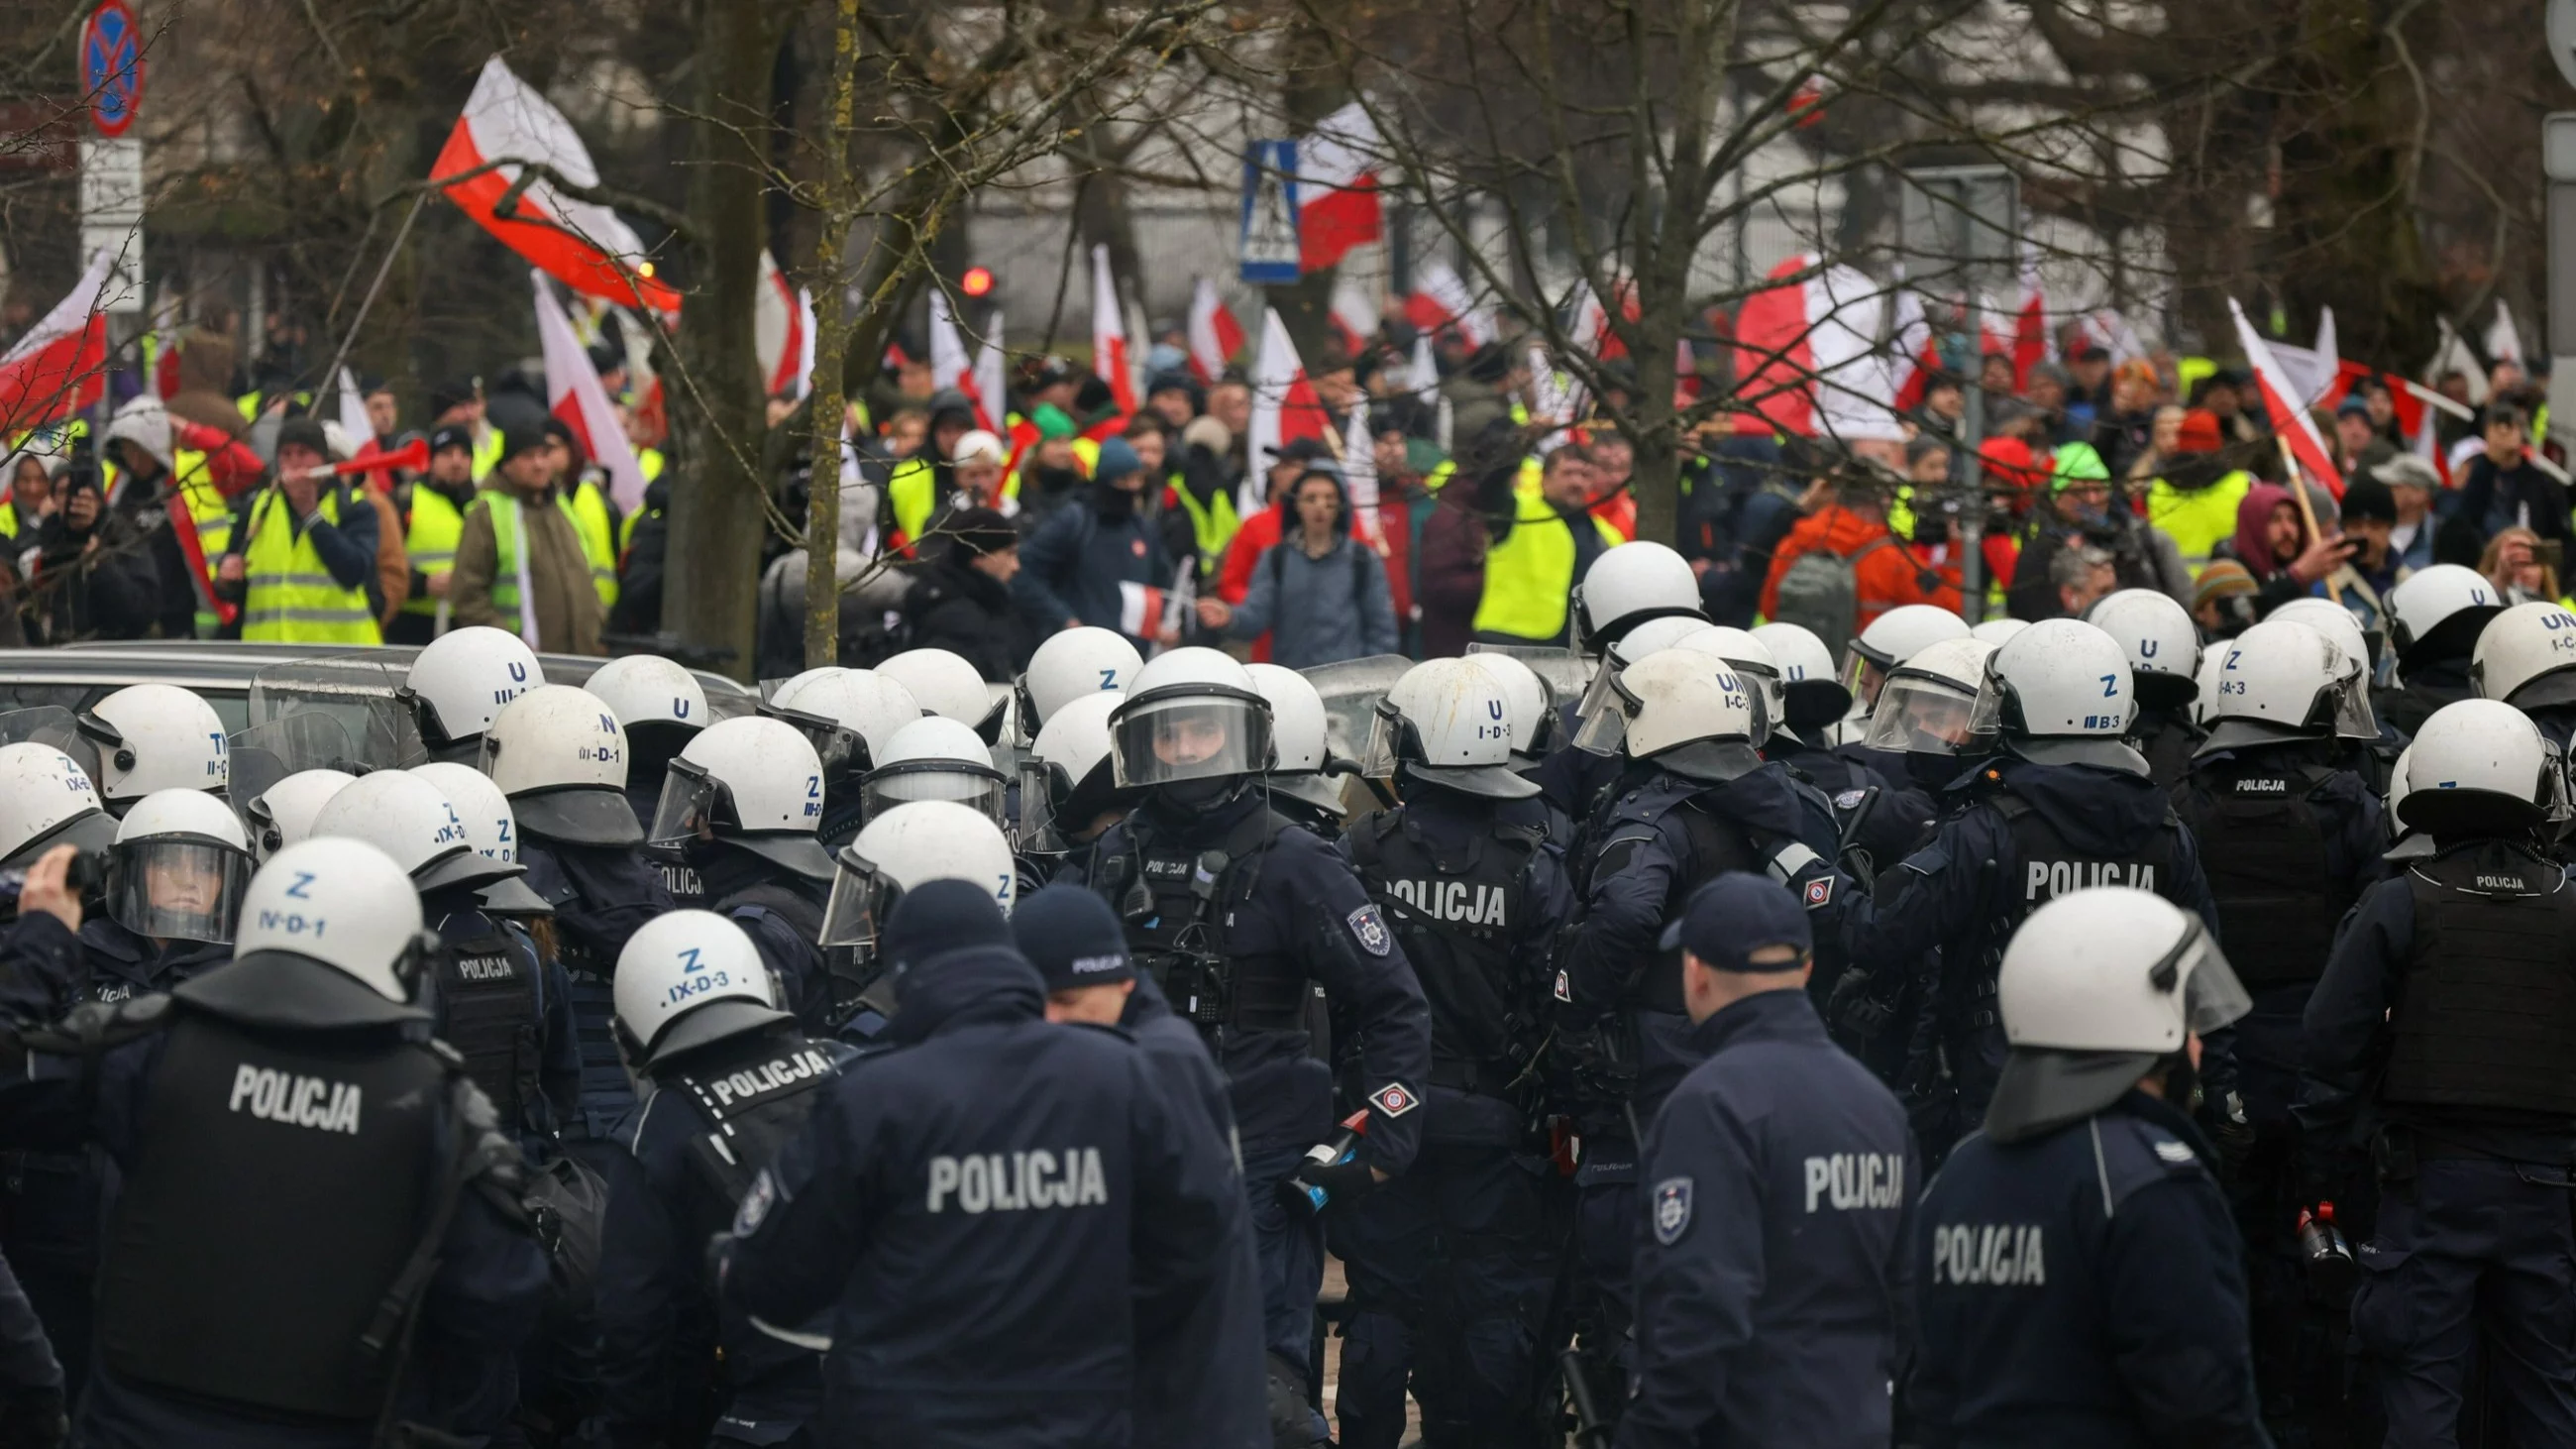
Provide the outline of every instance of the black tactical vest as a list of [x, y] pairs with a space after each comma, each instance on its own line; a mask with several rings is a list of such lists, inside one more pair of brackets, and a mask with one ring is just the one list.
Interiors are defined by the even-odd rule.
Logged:
[[467, 1073], [493, 1103], [498, 1121], [517, 1131], [533, 1128], [533, 1109], [541, 1097], [539, 1027], [542, 1016], [542, 986], [533, 947], [496, 928], [478, 936], [447, 941], [448, 950], [438, 953], [434, 973], [439, 1035], [465, 1059]]
[[[725, 896], [720, 906], [710, 906], [735, 919], [749, 919], [764, 911], [779, 918], [804, 950], [804, 981], [822, 981], [829, 975], [826, 955], [819, 942], [824, 910], [802, 895], [776, 882], [762, 882]], [[800, 983], [779, 979], [773, 971], [773, 998], [792, 1012], [801, 1001]]]
[[1469, 836], [1456, 856], [1445, 856], [1402, 808], [1362, 820], [1347, 836], [1356, 872], [1387, 920], [1420, 980], [1432, 1014], [1432, 1085], [1497, 1095], [1521, 1077], [1537, 1045], [1539, 1005], [1532, 982], [1522, 979], [1515, 951], [1527, 923], [1517, 920], [1525, 872], [1544, 839], [1538, 828], [1490, 821]]
[[[1988, 896], [1997, 913], [1983, 925], [1978, 949], [1969, 956], [1983, 967], [1965, 980], [1949, 978], [1978, 998], [1993, 997], [2005, 944], [2024, 919], [2041, 905], [2062, 895], [2093, 886], [2127, 886], [2166, 895], [2174, 877], [2176, 818], [2169, 810], [2165, 821], [2136, 852], [2123, 856], [2104, 856], [2078, 851], [2029, 803], [2005, 789], [1989, 797], [2015, 843], [2013, 876], [1995, 881]], [[1982, 1028], [1999, 1024], [2000, 1016], [1989, 1001], [1976, 1009], [1970, 1025]]]
[[2576, 915], [2576, 896], [2556, 866], [2506, 844], [2481, 841], [2414, 864], [2406, 875], [2416, 916], [2402, 990], [2390, 1024], [2394, 1040], [2382, 1094], [2388, 1102], [2441, 1107], [2505, 1109], [2576, 1117]]
[[2323, 974], [2338, 922], [2354, 900], [2349, 881], [2334, 878], [2328, 866], [2325, 823], [2311, 797], [2335, 772], [2312, 763], [2255, 754], [2214, 763], [2192, 774], [2174, 794], [2177, 811], [2199, 842], [2201, 867], [2218, 907], [2221, 940], [2243, 984], [2253, 989], [2313, 982]]
[[359, 1346], [424, 1232], [443, 1172], [436, 1129], [454, 1069], [425, 1045], [398, 1043], [375, 1031], [292, 1032], [257, 1030], [191, 1011], [173, 1024], [138, 1121], [135, 1158], [109, 1227], [98, 1293], [98, 1349], [120, 1377], [145, 1386], [278, 1412], [355, 1421], [373, 1418], [385, 1402], [395, 1365]]
[[689, 1157], [704, 1182], [730, 1206], [738, 1206], [759, 1173], [797, 1133], [821, 1098], [818, 1090], [837, 1078], [846, 1049], [818, 1042], [792, 1031], [756, 1034], [689, 1053], [680, 1062], [655, 1072], [656, 1084], [694, 1104], [702, 1127], [692, 1138]]
[[1282, 953], [1240, 955], [1228, 948], [1222, 902], [1251, 894], [1268, 844], [1294, 823], [1265, 807], [1213, 848], [1197, 849], [1158, 840], [1131, 817], [1126, 850], [1098, 862], [1100, 887], [1120, 912], [1137, 966], [1151, 974], [1179, 1014], [1212, 1040], [1222, 1030], [1299, 1032], [1306, 1028], [1309, 990], [1304, 969]]
[[2171, 791], [2191, 773], [2194, 755], [2206, 738], [2206, 734], [2185, 720], [2168, 714], [2141, 715], [2141, 727], [2131, 740], [2148, 765], [2149, 778], [2162, 790]]

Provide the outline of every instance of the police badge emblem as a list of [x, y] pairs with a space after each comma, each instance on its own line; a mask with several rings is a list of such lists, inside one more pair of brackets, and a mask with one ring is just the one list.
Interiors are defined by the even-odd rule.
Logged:
[[1671, 1247], [1688, 1228], [1691, 1215], [1693, 1180], [1686, 1177], [1665, 1179], [1656, 1185], [1652, 1197], [1652, 1216], [1654, 1231], [1659, 1245]]
[[1376, 905], [1371, 903], [1353, 911], [1346, 918], [1346, 924], [1362, 948], [1373, 956], [1384, 957], [1388, 955], [1392, 945], [1391, 936]]
[[1368, 1100], [1373, 1104], [1388, 1118], [1400, 1117], [1412, 1110], [1419, 1104], [1419, 1100], [1400, 1083], [1390, 1083], [1370, 1096]]
[[1821, 908], [1830, 903], [1836, 878], [1826, 874], [1808, 882], [1804, 889], [1805, 904], [1811, 909]]
[[1866, 797], [1867, 792], [1863, 789], [1853, 789], [1839, 793], [1832, 797], [1831, 803], [1836, 810], [1846, 812], [1856, 809]]
[[756, 1231], [775, 1201], [776, 1189], [770, 1172], [765, 1168], [758, 1175], [739, 1205], [732, 1230], [736, 1237], [746, 1236]]

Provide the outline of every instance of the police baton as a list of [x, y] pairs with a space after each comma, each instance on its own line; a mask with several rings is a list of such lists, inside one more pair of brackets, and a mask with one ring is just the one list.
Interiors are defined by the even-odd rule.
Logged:
[[1558, 1362], [1576, 1418], [1574, 1441], [1580, 1449], [1610, 1449], [1611, 1427], [1604, 1418], [1596, 1401], [1580, 1355], [1575, 1348], [1569, 1346], [1559, 1351]]

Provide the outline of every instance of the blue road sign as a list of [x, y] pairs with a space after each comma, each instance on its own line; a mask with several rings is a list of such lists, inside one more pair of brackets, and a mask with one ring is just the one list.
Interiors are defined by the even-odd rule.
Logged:
[[85, 22], [78, 49], [83, 93], [90, 103], [92, 123], [100, 134], [111, 137], [122, 135], [138, 116], [143, 82], [143, 63], [139, 26], [124, 0], [104, 0]]
[[1246, 151], [1240, 239], [1240, 280], [1251, 285], [1293, 284], [1300, 279], [1301, 224], [1296, 184], [1297, 148], [1294, 140], [1253, 140]]

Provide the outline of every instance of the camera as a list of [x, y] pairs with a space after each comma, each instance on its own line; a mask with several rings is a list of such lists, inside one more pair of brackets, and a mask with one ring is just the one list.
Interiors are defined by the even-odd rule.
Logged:
[[[66, 871], [65, 888], [76, 895], [88, 895], [101, 885], [104, 879], [104, 859], [99, 854], [84, 852], [74, 855]], [[25, 868], [0, 869], [0, 919], [14, 919], [18, 912], [19, 902], [28, 874]]]

